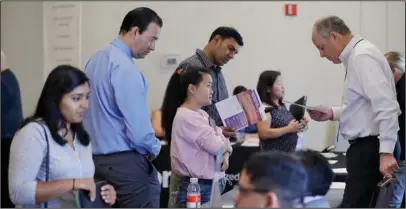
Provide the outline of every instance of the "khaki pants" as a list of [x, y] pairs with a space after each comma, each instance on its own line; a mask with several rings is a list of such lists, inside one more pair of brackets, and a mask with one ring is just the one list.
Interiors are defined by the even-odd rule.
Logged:
[[169, 186], [169, 195], [168, 208], [179, 208], [179, 207], [176, 203], [177, 193], [179, 192], [181, 181], [181, 177], [176, 174], [173, 172], [171, 172], [171, 174]]

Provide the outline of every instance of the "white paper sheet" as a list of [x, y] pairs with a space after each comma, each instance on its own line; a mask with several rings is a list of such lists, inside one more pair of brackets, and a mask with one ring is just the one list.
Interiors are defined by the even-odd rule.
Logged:
[[338, 160], [329, 160], [328, 161], [330, 164], [334, 164], [338, 162]]
[[338, 156], [334, 153], [328, 152], [326, 153], [321, 153], [324, 157], [329, 158], [333, 158]]
[[347, 173], [347, 172], [346, 168], [334, 168], [333, 171], [335, 173]]
[[230, 97], [226, 100], [222, 100], [221, 102], [216, 103], [216, 107], [222, 119], [223, 118], [228, 118], [239, 113], [243, 112], [243, 110], [237, 98], [238, 97]]
[[245, 142], [241, 144], [241, 146], [250, 147], [258, 147], [259, 145], [259, 143], [251, 142]]
[[345, 185], [347, 185], [343, 182], [332, 182], [331, 187], [330, 185], [330, 189], [345, 189]]

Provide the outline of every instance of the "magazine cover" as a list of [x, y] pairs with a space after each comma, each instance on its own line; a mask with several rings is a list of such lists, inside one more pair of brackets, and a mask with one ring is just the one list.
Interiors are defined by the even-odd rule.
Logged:
[[252, 89], [242, 92], [227, 99], [221, 101], [215, 104], [224, 125], [227, 127], [237, 130], [247, 127], [249, 125], [255, 124], [261, 121], [266, 119], [266, 115], [263, 107], [262, 107], [260, 99], [256, 89]]

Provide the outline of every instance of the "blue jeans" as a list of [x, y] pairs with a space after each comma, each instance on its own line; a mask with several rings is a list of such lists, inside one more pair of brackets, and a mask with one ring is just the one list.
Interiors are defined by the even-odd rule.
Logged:
[[405, 161], [404, 160], [402, 161], [398, 161], [398, 164], [399, 168], [395, 175], [398, 181], [397, 182], [394, 188], [393, 195], [393, 196], [390, 202], [389, 207], [394, 208], [399, 208], [402, 202], [403, 196], [404, 198], [405, 186], [405, 173], [406, 169], [405, 165]]
[[[187, 188], [190, 182], [188, 180], [182, 179], [181, 182], [179, 190], [176, 201], [178, 206], [182, 208], [186, 208], [186, 204], [187, 202], [186, 198], [187, 196]], [[201, 201], [201, 205], [206, 203], [209, 202], [211, 197], [212, 183], [206, 181], [202, 182], [199, 180], [200, 191], [201, 195], [200, 199]], [[221, 194], [224, 190], [225, 186], [225, 179], [223, 178], [219, 180], [220, 193], [221, 191]]]
[[393, 154], [396, 160], [398, 161], [400, 160], [401, 150], [401, 146], [399, 140], [397, 140], [397, 142], [395, 146], [394, 152]]

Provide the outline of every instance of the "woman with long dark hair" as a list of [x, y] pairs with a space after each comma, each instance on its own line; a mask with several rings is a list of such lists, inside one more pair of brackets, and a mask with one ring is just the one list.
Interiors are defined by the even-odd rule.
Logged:
[[262, 102], [265, 106], [271, 108], [270, 112], [267, 115], [267, 119], [258, 123], [257, 124], [257, 129], [260, 140], [260, 146], [262, 150], [267, 151], [273, 150], [276, 151], [291, 152], [295, 151], [298, 139], [298, 135], [297, 132], [301, 131], [307, 124], [307, 118], [297, 122], [282, 101], [284, 96], [284, 86], [282, 81], [281, 72], [268, 70], [261, 73], [257, 85], [257, 91]]
[[[89, 191], [89, 199], [94, 200], [96, 195], [94, 178], [94, 166], [89, 138], [82, 125], [83, 115], [88, 107], [89, 81], [85, 74], [77, 68], [67, 65], [62, 65], [55, 68], [48, 76], [39, 99], [35, 113], [24, 121], [13, 139], [10, 152], [10, 163], [9, 176], [10, 198], [15, 205], [21, 205], [25, 207], [76, 207], [76, 196], [79, 189]], [[106, 203], [114, 204], [116, 197], [115, 189], [110, 185], [105, 185], [100, 192]]]
[[[232, 151], [232, 148], [229, 141], [222, 133], [222, 129], [216, 126], [214, 120], [210, 118], [206, 112], [200, 108], [210, 104], [212, 100], [212, 79], [208, 69], [197, 67], [190, 67], [184, 71], [180, 69], [175, 72], [170, 79], [166, 91], [162, 108], [162, 121], [166, 137], [170, 144], [171, 169], [172, 171], [170, 184], [174, 184], [179, 185], [179, 192], [177, 193], [176, 202], [180, 207], [186, 207], [186, 200], [187, 188], [191, 178], [197, 178], [201, 189], [201, 205], [210, 201], [211, 192], [213, 179], [215, 179], [215, 168], [216, 164], [215, 159], [217, 155], [222, 154], [222, 164], [219, 184], [220, 190], [224, 190], [224, 172], [228, 167], [228, 159]], [[174, 181], [173, 175], [178, 177], [178, 182]], [[226, 152], [221, 153], [222, 149]]]

